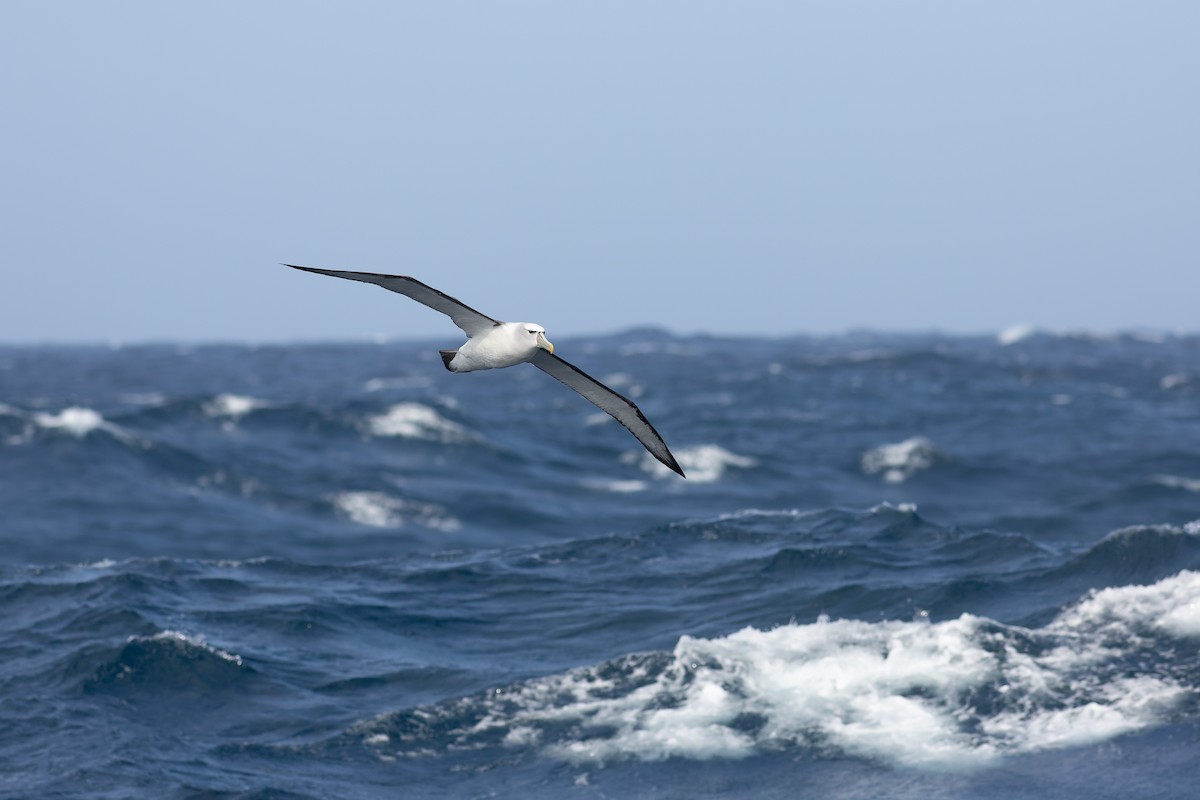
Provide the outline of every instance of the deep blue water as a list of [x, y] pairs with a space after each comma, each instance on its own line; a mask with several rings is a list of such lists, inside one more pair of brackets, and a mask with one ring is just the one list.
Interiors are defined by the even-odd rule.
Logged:
[[1200, 337], [1031, 335], [1009, 339], [859, 334], [825, 338], [735, 339], [673, 336], [649, 330], [557, 342], [559, 354], [636, 399], [689, 474], [683, 481], [655, 463], [625, 430], [533, 367], [452, 376], [435, 351], [454, 342], [253, 346], [0, 347], [0, 797], [360, 798], [393, 797], [1195, 797], [1200, 772]]

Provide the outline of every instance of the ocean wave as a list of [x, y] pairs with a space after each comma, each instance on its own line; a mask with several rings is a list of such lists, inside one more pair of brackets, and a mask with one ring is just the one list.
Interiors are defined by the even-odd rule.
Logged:
[[0, 403], [0, 443], [12, 446], [28, 443], [36, 427], [17, 409]]
[[33, 418], [37, 425], [44, 429], [62, 431], [78, 438], [82, 438], [94, 431], [112, 429], [111, 423], [107, 423], [101, 414], [90, 408], [74, 406], [64, 409], [56, 414], [41, 412], [35, 414]]
[[422, 375], [404, 376], [384, 378], [380, 377], [368, 379], [363, 385], [363, 390], [367, 392], [375, 392], [391, 390], [417, 390], [426, 389], [433, 385], [433, 381], [430, 377]]
[[213, 417], [224, 417], [236, 421], [258, 409], [269, 407], [271, 405], [267, 401], [252, 397], [233, 394], [224, 393], [216, 396], [203, 405], [202, 409], [206, 415]]
[[1169, 488], [1180, 489], [1190, 492], [1196, 493], [1200, 493], [1200, 478], [1190, 478], [1166, 474], [1159, 474], [1151, 477], [1150, 481], [1155, 484]]
[[1162, 377], [1159, 382], [1160, 388], [1164, 391], [1171, 391], [1189, 389], [1193, 386], [1193, 379], [1191, 375], [1187, 373], [1180, 372], [1168, 374]]
[[482, 442], [482, 437], [459, 424], [444, 417], [431, 407], [416, 402], [404, 402], [393, 405], [385, 413], [369, 417], [366, 421], [366, 428], [370, 434], [381, 437], [394, 437], [450, 443]]
[[997, 335], [997, 342], [1003, 346], [1008, 346], [1030, 338], [1039, 332], [1034, 326], [1027, 324], [1017, 324], [1005, 329]]
[[1025, 629], [966, 614], [945, 622], [824, 620], [763, 630], [750, 627], [717, 639], [682, 637], [672, 652], [635, 655], [490, 691], [483, 694], [362, 723], [348, 733], [384, 761], [463, 748], [530, 748], [576, 763], [602, 763], [615, 760], [736, 759], [771, 750], [795, 749], [821, 755], [840, 754], [908, 766], [961, 768], [991, 764], [1003, 756], [1091, 744], [1164, 723], [1196, 692], [1195, 639], [1200, 638], [1200, 573], [1186, 571], [1149, 586], [1124, 586], [1092, 592], [1041, 628]]
[[[687, 480], [692, 483], [713, 483], [723, 478], [728, 468], [747, 469], [758, 465], [754, 458], [736, 454], [716, 444], [704, 444], [677, 449], [674, 453], [677, 460], [687, 474]], [[622, 460], [628, 463], [638, 463], [641, 469], [659, 478], [666, 478], [675, 474], [648, 453], [631, 453]]]
[[134, 393], [123, 393], [118, 396], [118, 399], [121, 403], [138, 407], [154, 407], [163, 405], [168, 402], [167, 396], [161, 392], [136, 392]]
[[363, 491], [341, 492], [334, 496], [331, 501], [336, 509], [358, 524], [370, 527], [396, 529], [405, 527], [410, 522], [436, 530], [451, 532], [461, 528], [461, 523], [443, 508], [435, 504], [424, 503], [403, 499], [379, 492]]
[[204, 637], [175, 630], [163, 630], [149, 636], [130, 636], [115, 657], [99, 666], [85, 687], [90, 691], [116, 691], [133, 688], [203, 693], [232, 686], [254, 672], [239, 655], [207, 643]]
[[148, 447], [149, 443], [140, 441], [125, 429], [107, 420], [98, 412], [91, 408], [79, 406], [69, 406], [57, 413], [37, 412], [32, 415], [32, 421], [39, 428], [48, 432], [64, 434], [79, 439], [85, 439], [95, 433], [103, 433], [125, 444], [139, 444]]
[[918, 472], [929, 469], [939, 462], [945, 460], [945, 456], [934, 445], [930, 440], [922, 436], [915, 436], [901, 442], [882, 445], [864, 453], [860, 460], [861, 470], [868, 475], [880, 474], [887, 483], [902, 483]]
[[1058, 582], [1065, 580], [1085, 581], [1094, 586], [1101, 582], [1112, 584], [1153, 581], [1181, 568], [1200, 569], [1200, 519], [1181, 526], [1161, 525], [1128, 527], [1112, 532], [1082, 553], [1062, 565], [1042, 575], [1037, 579]]
[[601, 491], [625, 494], [645, 491], [649, 485], [645, 480], [628, 480], [593, 478], [585, 478], [581, 484], [590, 489]]

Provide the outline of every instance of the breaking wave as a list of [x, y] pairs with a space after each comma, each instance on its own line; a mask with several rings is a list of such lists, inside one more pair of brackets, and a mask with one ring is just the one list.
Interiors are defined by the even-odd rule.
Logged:
[[1004, 756], [1093, 743], [1167, 722], [1186, 700], [1195, 697], [1197, 641], [1200, 637], [1200, 572], [1185, 571], [1148, 586], [1127, 586], [1093, 591], [1041, 628], [1026, 629], [967, 614], [944, 622], [827, 620], [763, 630], [748, 628], [720, 638], [682, 637], [672, 652], [635, 655], [360, 724], [348, 733], [377, 757], [388, 760], [460, 748], [535, 748], [550, 756], [583, 763], [619, 760], [742, 758], [764, 750], [797, 749], [820, 755], [848, 755], [909, 766], [958, 767], [987, 765]]

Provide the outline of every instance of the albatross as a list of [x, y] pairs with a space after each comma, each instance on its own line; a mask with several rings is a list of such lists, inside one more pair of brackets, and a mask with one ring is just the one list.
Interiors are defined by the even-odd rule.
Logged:
[[522, 363], [530, 363], [575, 391], [617, 420], [632, 433], [651, 455], [683, 478], [683, 471], [663, 440], [635, 403], [554, 354], [554, 345], [547, 339], [544, 327], [534, 323], [500, 321], [479, 312], [456, 299], [409, 276], [323, 269], [286, 264], [293, 269], [373, 284], [408, 297], [448, 316], [466, 334], [468, 341], [458, 349], [439, 351], [446, 369], [455, 373], [510, 367]]

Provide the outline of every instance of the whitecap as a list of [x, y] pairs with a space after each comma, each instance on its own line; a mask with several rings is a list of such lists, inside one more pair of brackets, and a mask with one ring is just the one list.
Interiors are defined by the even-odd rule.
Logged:
[[1020, 342], [1033, 336], [1037, 333], [1037, 329], [1033, 326], [1028, 324], [1016, 324], [1005, 329], [997, 335], [997, 342], [1003, 346], [1008, 346]]
[[712, 519], [716, 522], [725, 522], [759, 518], [802, 519], [820, 515], [823, 511], [811, 509], [772, 509], [746, 508], [740, 510], [724, 513]]
[[747, 628], [717, 639], [682, 636], [671, 653], [636, 655], [519, 684], [481, 697], [480, 722], [462, 733], [458, 746], [494, 738], [495, 731], [515, 731], [511, 747], [544, 741], [543, 752], [578, 764], [632, 758], [640, 760], [738, 758], [781, 747], [814, 747], [902, 765], [960, 768], [989, 764], [1002, 756], [1096, 743], [1165, 722], [1195, 692], [1170, 640], [1200, 637], [1200, 573], [1185, 571], [1149, 586], [1126, 586], [1094, 591], [1041, 628], [1025, 629], [966, 614], [943, 622], [830, 620], [785, 625], [769, 630]]
[[918, 510], [917, 504], [912, 502], [902, 502], [895, 504], [889, 501], [884, 501], [871, 508], [870, 511], [874, 514], [883, 514], [891, 512], [898, 512], [906, 514], [916, 514]]
[[596, 490], [617, 493], [631, 493], [643, 491], [647, 488], [647, 482], [640, 480], [600, 479], [588, 479], [583, 482], [585, 487]]
[[204, 413], [212, 417], [229, 417], [236, 421], [242, 417], [256, 410], [269, 406], [269, 402], [255, 398], [227, 393], [223, 393], [216, 396], [203, 406]]
[[915, 436], [901, 442], [883, 445], [866, 452], [861, 458], [861, 467], [864, 473], [869, 475], [882, 474], [883, 479], [890, 483], [901, 483], [916, 473], [931, 467], [943, 457], [930, 440], [922, 436]]
[[81, 439], [94, 431], [102, 430], [113, 434], [125, 439], [129, 436], [116, 426], [106, 421], [100, 413], [90, 408], [75, 406], [64, 409], [57, 414], [39, 412], [34, 415], [33, 420], [39, 427], [49, 430], [58, 430]]
[[[750, 457], [736, 454], [717, 445], [711, 444], [704, 444], [680, 449], [674, 453], [678, 462], [684, 470], [690, 483], [711, 483], [721, 479], [729, 467], [746, 469], [756, 466], [758, 461]], [[676, 474], [648, 453], [637, 454], [632, 452], [622, 459], [628, 462], [640, 460], [640, 467], [656, 477], [664, 478]]]
[[1159, 474], [1151, 477], [1150, 479], [1153, 483], [1170, 488], [1182, 489], [1186, 491], [1200, 493], [1200, 479], [1184, 477], [1166, 474]]
[[1160, 388], [1165, 391], [1169, 391], [1190, 385], [1192, 381], [1190, 374], [1182, 373], [1174, 373], [1166, 375], [1160, 380]]
[[401, 528], [411, 521], [428, 528], [444, 531], [453, 531], [461, 528], [461, 523], [440, 506], [403, 499], [379, 492], [356, 491], [339, 493], [331, 498], [333, 506], [353, 521], [364, 526], [380, 528]]
[[243, 666], [243, 660], [241, 656], [208, 644], [203, 635], [192, 635], [176, 630], [164, 630], [150, 637], [131, 636], [127, 641], [165, 641], [196, 648], [201, 649], [215, 656], [238, 666]]
[[385, 413], [368, 418], [366, 422], [368, 431], [373, 435], [387, 437], [399, 437], [453, 443], [478, 441], [479, 437], [464, 427], [442, 416], [433, 408], [414, 402], [405, 402], [391, 406]]
[[1051, 626], [1053, 630], [1070, 633], [1077, 639], [1074, 652], [1086, 654], [1093, 661], [1102, 660], [1127, 647], [1129, 642], [1146, 636], [1146, 631], [1158, 630], [1180, 638], [1200, 636], [1200, 572], [1185, 571], [1151, 585], [1113, 587], [1093, 591], [1083, 600], [1062, 614]]

